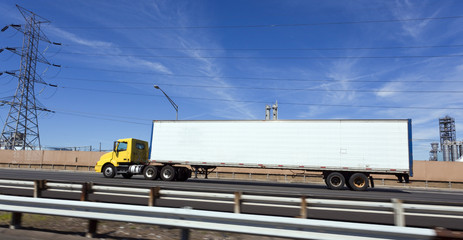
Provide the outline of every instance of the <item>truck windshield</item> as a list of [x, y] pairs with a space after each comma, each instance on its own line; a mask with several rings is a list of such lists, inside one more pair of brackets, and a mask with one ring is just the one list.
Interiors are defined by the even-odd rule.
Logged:
[[117, 149], [117, 151], [126, 151], [127, 149], [127, 142], [119, 142]]

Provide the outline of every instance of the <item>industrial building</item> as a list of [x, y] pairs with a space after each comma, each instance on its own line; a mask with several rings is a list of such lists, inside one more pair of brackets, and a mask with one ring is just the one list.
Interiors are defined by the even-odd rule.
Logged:
[[439, 121], [440, 149], [439, 152], [439, 143], [435, 142], [431, 143], [431, 148], [429, 160], [432, 161], [461, 161], [463, 152], [463, 141], [457, 141], [456, 136], [455, 119], [449, 116], [445, 116], [444, 118], [440, 118]]

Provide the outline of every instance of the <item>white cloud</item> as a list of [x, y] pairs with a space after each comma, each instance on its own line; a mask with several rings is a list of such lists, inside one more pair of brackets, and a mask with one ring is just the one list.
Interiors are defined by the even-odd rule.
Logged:
[[[328, 94], [330, 99], [335, 102], [353, 101], [356, 96], [356, 92], [354, 91], [349, 92], [329, 91], [331, 89], [351, 89], [352, 85], [349, 80], [354, 79], [357, 74], [356, 69], [357, 60], [341, 60], [339, 61], [335, 61], [326, 74], [327, 77], [334, 80], [336, 84], [325, 85], [325, 89], [327, 89], [329, 94]], [[332, 85], [335, 88], [331, 88]]]
[[172, 71], [169, 69], [164, 65], [158, 62], [146, 61], [148, 60], [131, 57], [127, 57], [128, 62], [132, 63], [131, 64], [144, 66], [151, 70], [153, 70], [159, 72], [168, 74], [172, 74]]
[[401, 82], [390, 82], [388, 83], [387, 83], [376, 92], [376, 95], [379, 97], [389, 97], [393, 96], [397, 94], [398, 93], [393, 91], [403, 90], [404, 88], [404, 84]]
[[457, 65], [455, 68], [455, 70], [461, 72], [459, 71], [463, 71], [463, 64], [459, 64], [461, 65]]
[[[392, 12], [394, 16], [398, 19], [414, 19], [426, 17], [427, 18], [432, 18], [437, 16], [442, 9], [437, 9], [430, 15], [423, 16], [424, 8], [426, 7], [424, 1], [422, 3], [420, 2], [402, 1], [396, 0], [396, 6]], [[404, 21], [401, 25], [403, 30], [404, 36], [411, 37], [416, 40], [421, 40], [421, 39], [428, 29], [427, 27], [432, 20], [424, 20], [420, 21]]]
[[[173, 72], [164, 65], [159, 62], [155, 62], [146, 60], [146, 59], [129, 56], [124, 56], [123, 51], [114, 44], [115, 43], [105, 41], [95, 40], [86, 39], [70, 32], [60, 29], [56, 27], [51, 27], [47, 29], [52, 34], [60, 37], [68, 41], [87, 47], [91, 47], [93, 52], [101, 54], [108, 54], [108, 57], [106, 59], [106, 64], [112, 65], [116, 65], [122, 67], [134, 67], [138, 68], [141, 66], [158, 72], [163, 73], [171, 74]], [[121, 54], [121, 56], [117, 56], [117, 54]]]
[[65, 31], [56, 27], [50, 26], [47, 30], [47, 31], [56, 36], [58, 36], [70, 41], [71, 42], [85, 46], [95, 48], [103, 48], [114, 47], [114, 44], [110, 42], [101, 41], [95, 40], [91, 40], [85, 39], [67, 31]]
[[[223, 108], [224, 107], [217, 108], [215, 112], [220, 115], [225, 116], [232, 118], [236, 118], [236, 114], [233, 114], [232, 111], [236, 112], [248, 119], [256, 119], [256, 115], [247, 107], [248, 104], [241, 102], [239, 102], [240, 98], [231, 91], [225, 89], [205, 89], [210, 94], [216, 95], [220, 99], [228, 100], [224, 103], [229, 107]], [[231, 85], [225, 80], [221, 78], [221, 69], [220, 65], [215, 62], [211, 59], [202, 57], [199, 51], [185, 51], [184, 53], [192, 57], [199, 63], [198, 70], [203, 74], [210, 77], [206, 80], [206, 84], [223, 87], [231, 87]], [[182, 37], [181, 41], [185, 47], [196, 47], [201, 44], [195, 42], [191, 39], [183, 39]]]

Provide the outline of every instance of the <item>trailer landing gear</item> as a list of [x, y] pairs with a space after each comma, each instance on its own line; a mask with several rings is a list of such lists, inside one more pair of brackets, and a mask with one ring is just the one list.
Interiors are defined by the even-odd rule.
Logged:
[[205, 175], [205, 179], [208, 179], [208, 174], [212, 172], [217, 168], [215, 167], [199, 166], [191, 166], [193, 170], [195, 173], [195, 177], [196, 179], [199, 172], [199, 174], [203, 174]]

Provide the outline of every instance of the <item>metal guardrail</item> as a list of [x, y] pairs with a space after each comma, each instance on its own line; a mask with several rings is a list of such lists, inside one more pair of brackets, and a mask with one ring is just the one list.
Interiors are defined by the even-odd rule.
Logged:
[[[295, 177], [302, 177], [302, 183], [311, 182], [305, 179], [316, 177], [321, 180], [321, 174], [305, 174], [301, 175], [295, 174], [292, 175], [288, 174], [279, 174], [255, 173], [233, 172], [219, 172], [215, 171], [214, 174], [210, 173], [209, 177], [214, 178], [221, 179], [220, 175], [225, 174], [231, 175], [231, 177], [226, 177], [222, 179], [246, 179], [253, 180], [257, 179], [271, 181], [271, 178], [280, 177], [286, 182], [291, 182], [291, 179]], [[9, 168], [30, 168], [60, 170], [80, 171], [78, 170], [87, 171], [93, 171], [94, 166], [66, 164], [43, 164], [21, 163], [0, 163], [0, 167], [5, 166]], [[397, 186], [408, 187], [424, 188], [426, 189], [430, 188], [463, 189], [463, 182], [453, 181], [418, 180], [412, 180], [411, 183], [419, 183], [418, 186], [411, 185], [405, 182]], [[396, 182], [396, 179], [379, 178], [375, 178], [375, 186], [388, 186], [387, 182]], [[236, 177], [241, 176], [243, 177]]]
[[190, 229], [195, 229], [256, 235], [297, 239], [323, 239], [327, 240], [352, 239], [366, 240], [371, 239], [433, 239], [439, 235], [435, 230], [418, 228], [390, 226], [371, 224], [351, 223], [331, 221], [255, 215], [227, 213], [186, 209], [181, 209], [157, 207], [137, 206], [122, 204], [116, 204], [49, 199], [21, 197], [0, 195], [0, 210], [14, 212], [11, 223], [20, 224], [21, 214], [28, 213], [50, 215], [90, 219], [88, 232], [89, 236], [95, 235], [97, 220], [120, 221], [173, 227], [183, 229], [182, 239], [188, 239]]
[[243, 205], [259, 206], [283, 208], [299, 209], [299, 218], [308, 218], [308, 212], [312, 210], [343, 212], [369, 213], [378, 214], [389, 215], [393, 216], [395, 226], [406, 226], [405, 216], [414, 216], [463, 220], [463, 206], [430, 205], [405, 203], [398, 199], [394, 199], [390, 202], [380, 202], [326, 199], [321, 199], [301, 197], [288, 197], [261, 195], [245, 194], [241, 192], [229, 193], [200, 192], [179, 190], [163, 189], [159, 187], [143, 188], [106, 186], [89, 183], [78, 184], [51, 182], [47, 182], [43, 180], [28, 181], [20, 180], [8, 180], [0, 179], [0, 188], [9, 188], [28, 189], [33, 190], [33, 197], [41, 197], [43, 191], [56, 191], [80, 193], [80, 200], [84, 201], [88, 200], [89, 194], [133, 197], [142, 198], [147, 198], [147, 206], [155, 206], [158, 199], [171, 200], [178, 200], [194, 202], [219, 203], [233, 205], [234, 209], [234, 213], [241, 213]]

